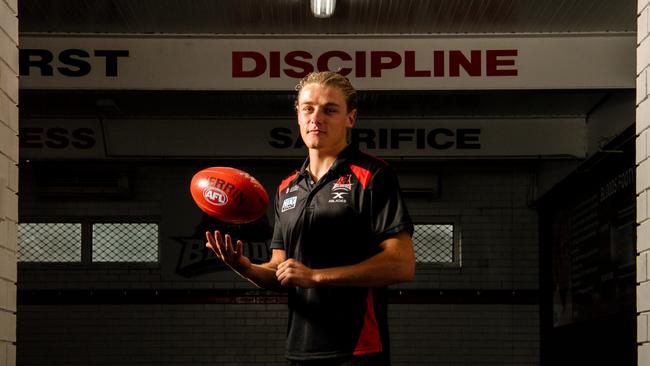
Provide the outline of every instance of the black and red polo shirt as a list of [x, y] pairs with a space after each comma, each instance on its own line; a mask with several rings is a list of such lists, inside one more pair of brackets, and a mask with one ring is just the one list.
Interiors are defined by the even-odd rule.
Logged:
[[[275, 206], [275, 225], [271, 248], [285, 250], [288, 258], [293, 258], [314, 269], [356, 264], [380, 252], [379, 244], [384, 240], [404, 230], [412, 234], [413, 226], [400, 191], [396, 175], [384, 161], [361, 152], [354, 147], [348, 145], [341, 153], [326, 175], [314, 183], [306, 169], [309, 163], [308, 158], [300, 170], [283, 180], [277, 192]], [[289, 317], [287, 341], [287, 358], [296, 360], [321, 359], [359, 355], [388, 351], [387, 316], [387, 288], [335, 287], [318, 287], [309, 289], [293, 288], [289, 290]]]

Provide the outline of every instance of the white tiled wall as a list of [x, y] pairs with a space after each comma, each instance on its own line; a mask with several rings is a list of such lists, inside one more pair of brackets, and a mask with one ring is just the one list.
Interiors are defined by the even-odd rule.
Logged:
[[638, 9], [637, 38], [638, 42], [637, 55], [637, 89], [636, 130], [637, 134], [636, 155], [637, 169], [636, 173], [637, 181], [636, 185], [637, 197], [637, 261], [637, 340], [639, 344], [638, 353], [638, 365], [650, 365], [650, 344], [647, 331], [648, 325], [648, 314], [650, 314], [650, 284], [647, 269], [647, 259], [650, 248], [650, 224], [647, 199], [650, 186], [650, 161], [647, 147], [648, 135], [650, 131], [650, 101], [648, 97], [648, 81], [647, 74], [650, 61], [649, 16], [650, 12], [649, 1], [645, 0], [638, 0]]
[[18, 30], [17, 5], [16, 1], [0, 1], [0, 182], [0, 366], [14, 366], [16, 362], [16, 282], [17, 278], [16, 265], [16, 223], [18, 219], [18, 108]]
[[16, 366], [16, 285], [17, 277], [16, 254], [16, 225], [18, 217], [18, 166], [18, 108], [18, 34], [17, 1], [0, 1], [0, 366]]

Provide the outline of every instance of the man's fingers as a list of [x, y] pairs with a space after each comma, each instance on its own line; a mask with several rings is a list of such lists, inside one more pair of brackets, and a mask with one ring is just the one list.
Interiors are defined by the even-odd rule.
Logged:
[[224, 255], [226, 252], [221, 235], [219, 231], [215, 231], [214, 236], [209, 232], [206, 232], [206, 237], [208, 240], [206, 246], [212, 249], [217, 256], [219, 258], [225, 261], [226, 257]]
[[224, 246], [226, 250], [229, 254], [233, 252], [234, 252], [234, 248], [232, 244], [232, 239], [230, 235], [229, 234], [225, 234], [224, 239], [225, 239], [224, 241], [225, 245]]
[[206, 232], [206, 241], [205, 246], [211, 249], [219, 259], [229, 266], [233, 268], [237, 267], [241, 265], [245, 265], [250, 262], [244, 255], [244, 243], [240, 240], [236, 240], [233, 244], [233, 238], [228, 234], [223, 234], [218, 230], [213, 232], [215, 233]]
[[237, 240], [235, 250], [235, 254], [238, 256], [242, 256], [243, 254], [243, 243], [241, 240]]
[[283, 266], [282, 268], [282, 262], [278, 267], [276, 271], [276, 277], [281, 283], [285, 276], [285, 270]]
[[296, 263], [298, 263], [293, 259], [287, 259], [279, 264], [277, 268], [279, 270], [277, 271], [283, 270], [283, 271], [289, 268], [293, 268], [296, 267]]
[[295, 263], [293, 259], [289, 259], [280, 263], [277, 268], [276, 273], [276, 277], [280, 282], [284, 279], [288, 276], [289, 276], [295, 266]]
[[282, 271], [284, 272], [277, 271], [279, 272], [276, 272], [276, 277], [278, 281], [279, 281], [281, 285], [285, 286], [289, 285], [286, 272]]
[[281, 284], [284, 285], [288, 285], [290, 281], [290, 277], [293, 272], [293, 263], [286, 261], [281, 263], [278, 267], [276, 271], [276, 277]]
[[208, 231], [206, 231], [206, 239], [208, 241], [204, 244], [209, 248], [216, 252], [216, 245], [215, 240], [211, 233]]
[[243, 256], [243, 242], [238, 239], [233, 246], [232, 237], [228, 234], [222, 235], [218, 230], [213, 233], [206, 232], [206, 239], [207, 237], [206, 247], [211, 248], [219, 258], [228, 263], [238, 259], [239, 257]]
[[220, 246], [222, 246], [224, 242], [223, 238], [220, 232], [218, 230], [216, 231], [215, 231], [214, 235], [216, 243]]
[[215, 237], [220, 251], [223, 255], [227, 255], [231, 253], [230, 238], [231, 237], [227, 234], [222, 236], [221, 232], [217, 231], [215, 231]]
[[211, 244], [214, 244], [215, 240], [211, 233], [209, 231], [205, 231], [207, 232], [205, 233], [207, 242]]

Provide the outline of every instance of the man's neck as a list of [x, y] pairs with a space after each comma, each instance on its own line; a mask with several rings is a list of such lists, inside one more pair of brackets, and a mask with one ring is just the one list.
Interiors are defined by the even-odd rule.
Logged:
[[317, 149], [309, 149], [309, 167], [308, 165], [309, 172], [314, 180], [314, 181], [318, 181], [323, 176], [324, 176], [334, 163], [341, 152], [348, 145], [343, 145], [343, 146], [334, 150], [328, 151]]

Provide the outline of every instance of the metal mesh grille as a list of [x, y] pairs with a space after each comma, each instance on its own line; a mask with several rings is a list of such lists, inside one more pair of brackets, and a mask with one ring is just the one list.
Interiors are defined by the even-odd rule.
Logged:
[[413, 239], [417, 263], [451, 263], [454, 259], [454, 224], [416, 224]]
[[158, 224], [154, 223], [97, 223], [92, 225], [93, 240], [92, 257], [93, 262], [158, 262]]
[[19, 223], [17, 236], [18, 246], [18, 262], [81, 262], [82, 225], [79, 223]]

